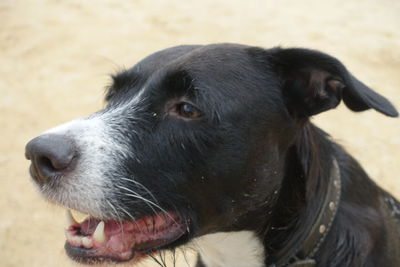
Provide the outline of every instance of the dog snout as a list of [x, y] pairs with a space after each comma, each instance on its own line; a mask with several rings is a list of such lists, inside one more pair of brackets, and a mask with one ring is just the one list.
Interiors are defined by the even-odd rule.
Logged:
[[75, 160], [77, 157], [77, 150], [73, 140], [65, 136], [47, 134], [35, 138], [26, 145], [26, 151], [25, 155], [28, 160], [31, 160], [31, 165], [30, 170], [33, 179], [42, 184], [49, 182], [53, 178], [57, 177], [73, 170]]

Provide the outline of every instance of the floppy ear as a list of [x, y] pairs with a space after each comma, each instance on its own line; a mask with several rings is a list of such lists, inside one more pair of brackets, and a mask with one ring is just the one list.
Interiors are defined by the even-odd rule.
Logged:
[[274, 65], [277, 69], [281, 79], [283, 88], [283, 93], [290, 113], [298, 117], [307, 117], [336, 107], [342, 99], [348, 108], [354, 111], [363, 111], [372, 108], [379, 112], [391, 117], [397, 117], [398, 113], [394, 107], [387, 99], [375, 92], [349, 73], [343, 64], [335, 58], [317, 51], [305, 49], [286, 49], [276, 48], [271, 50], [271, 58]]

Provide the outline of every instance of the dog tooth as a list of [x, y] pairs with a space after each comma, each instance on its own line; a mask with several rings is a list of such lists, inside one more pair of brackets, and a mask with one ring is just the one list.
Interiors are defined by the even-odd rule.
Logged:
[[82, 245], [82, 237], [78, 236], [73, 236], [68, 240], [72, 242], [74, 246], [78, 246]]
[[74, 218], [72, 215], [70, 210], [67, 210], [66, 212], [66, 216], [68, 225], [66, 226], [72, 226], [70, 225], [78, 224], [78, 223]]
[[145, 222], [147, 226], [153, 226], [153, 220], [155, 220], [151, 217], [147, 217], [146, 219], [145, 217]]
[[87, 237], [83, 237], [82, 240], [82, 245], [87, 248], [91, 248], [93, 245], [93, 240]]
[[72, 217], [79, 223], [81, 223], [87, 219], [90, 215], [74, 210], [70, 210]]
[[93, 234], [93, 239], [98, 242], [101, 243], [103, 243], [105, 241], [105, 237], [104, 228], [105, 225], [103, 221], [100, 221], [96, 228], [94, 233]]

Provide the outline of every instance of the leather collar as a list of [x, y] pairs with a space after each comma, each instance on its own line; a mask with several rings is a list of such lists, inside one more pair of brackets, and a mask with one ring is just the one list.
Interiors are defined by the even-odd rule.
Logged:
[[341, 190], [341, 185], [340, 170], [337, 161], [334, 157], [331, 173], [329, 177], [329, 187], [326, 196], [321, 205], [317, 218], [308, 234], [299, 244], [299, 246], [288, 249], [287, 253], [281, 257], [276, 263], [267, 265], [270, 267], [312, 267], [316, 266], [316, 260], [313, 258], [328, 234], [334, 220], [340, 200]]

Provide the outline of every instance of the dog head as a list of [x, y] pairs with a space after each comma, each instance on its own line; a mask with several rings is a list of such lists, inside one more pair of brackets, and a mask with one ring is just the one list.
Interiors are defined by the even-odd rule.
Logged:
[[282, 181], [287, 172], [285, 165], [288, 150], [295, 144], [299, 132], [309, 117], [337, 106], [341, 100], [352, 110], [360, 111], [372, 108], [389, 116], [397, 116], [397, 112], [389, 102], [353, 77], [338, 60], [320, 52], [303, 49], [266, 49], [230, 44], [202, 46], [179, 46], [152, 54], [133, 67], [112, 77], [113, 81], [106, 94], [107, 107], [90, 116], [67, 123], [50, 130], [29, 142], [26, 148], [26, 157], [32, 161], [30, 173], [44, 197], [60, 205], [89, 214], [89, 218], [80, 223], [72, 221], [67, 233], [66, 249], [70, 256], [81, 262], [108, 260], [122, 261], [139, 259], [143, 254], [161, 249], [176, 247], [204, 234], [225, 231], [250, 230], [261, 233], [270, 220], [280, 192]]

